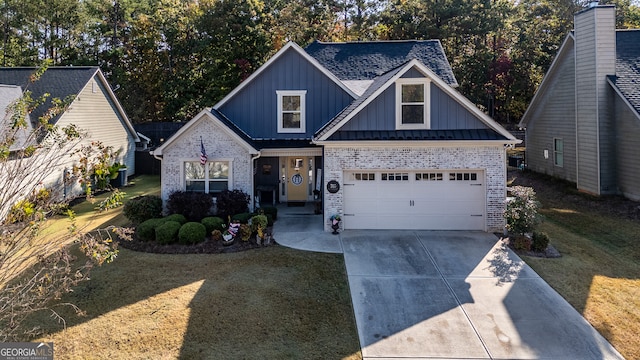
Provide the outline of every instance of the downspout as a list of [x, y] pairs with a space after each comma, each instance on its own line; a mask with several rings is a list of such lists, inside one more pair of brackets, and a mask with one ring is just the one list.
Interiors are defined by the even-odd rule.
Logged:
[[252, 206], [250, 210], [253, 211], [251, 212], [255, 211], [256, 206], [255, 201], [255, 178], [256, 174], [254, 172], [253, 174], [254, 164], [255, 160], [256, 160], [261, 157], [261, 153], [262, 152], [258, 151], [257, 155], [251, 158], [251, 167], [252, 171], [251, 182], [251, 189], [252, 193], [251, 196], [252, 202], [251, 200]]

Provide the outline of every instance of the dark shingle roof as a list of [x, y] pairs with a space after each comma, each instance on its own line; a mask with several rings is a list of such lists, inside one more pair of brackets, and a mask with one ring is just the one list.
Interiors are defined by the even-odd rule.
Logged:
[[226, 126], [239, 136], [241, 138], [255, 149], [260, 150], [256, 145], [251, 137], [243, 131], [234, 123], [224, 115], [224, 114], [217, 110], [212, 108], [210, 110], [213, 115], [217, 118]]
[[373, 82], [361, 96], [355, 100], [348, 106], [335, 116], [335, 117], [316, 132], [315, 137], [320, 137], [342, 121], [342, 120], [348, 116], [357, 108], [377, 91], [392, 78], [400, 72], [405, 64], [399, 64], [398, 67], [376, 78]]
[[33, 99], [41, 97], [44, 93], [50, 93], [49, 100], [35, 109], [31, 114], [32, 121], [36, 121], [47, 110], [51, 107], [50, 99], [55, 98], [64, 99], [68, 96], [73, 95], [77, 95], [98, 71], [99, 67], [51, 67], [47, 69], [40, 79], [32, 83], [29, 79], [37, 68], [29, 67], [18, 67], [16, 68], [0, 68], [0, 84], [4, 84], [21, 86], [23, 90], [31, 90]]
[[366, 140], [373, 140], [378, 141], [391, 140], [507, 140], [504, 136], [491, 129], [458, 129], [454, 130], [407, 130], [385, 131], [338, 131], [331, 136], [328, 140], [341, 141]]
[[616, 77], [609, 77], [622, 94], [638, 113], [640, 113], [640, 29], [634, 30], [620, 30], [616, 31]]
[[457, 82], [439, 40], [411, 40], [409, 41], [385, 41], [367, 42], [335, 43], [315, 42], [306, 47], [305, 51], [341, 80], [371, 80], [413, 59], [417, 59], [425, 65], [448, 84], [452, 86], [457, 86]]
[[256, 144], [256, 149], [269, 149], [292, 148], [303, 148], [314, 147], [317, 145], [313, 145], [309, 139], [262, 139], [258, 140], [254, 140], [255, 146]]

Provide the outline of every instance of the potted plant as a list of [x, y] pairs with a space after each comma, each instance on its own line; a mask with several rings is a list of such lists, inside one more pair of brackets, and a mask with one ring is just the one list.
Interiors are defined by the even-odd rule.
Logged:
[[336, 235], [339, 234], [338, 229], [340, 228], [340, 224], [341, 218], [339, 214], [335, 214], [330, 217], [331, 225], [331, 226], [333, 230], [332, 234]]

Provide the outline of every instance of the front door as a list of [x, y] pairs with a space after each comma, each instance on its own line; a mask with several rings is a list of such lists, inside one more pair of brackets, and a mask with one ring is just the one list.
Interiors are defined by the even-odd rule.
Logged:
[[287, 177], [286, 181], [287, 185], [287, 201], [292, 202], [300, 201], [302, 202], [308, 200], [308, 195], [309, 173], [308, 169], [310, 164], [308, 164], [309, 158], [307, 157], [287, 157]]

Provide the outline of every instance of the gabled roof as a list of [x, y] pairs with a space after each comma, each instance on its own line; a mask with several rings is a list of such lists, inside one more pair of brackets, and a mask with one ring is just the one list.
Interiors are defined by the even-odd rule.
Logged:
[[608, 78], [620, 95], [628, 102], [629, 106], [634, 109], [636, 114], [640, 114], [640, 29], [633, 30], [616, 30], [616, 75]]
[[[110, 87], [106, 79], [98, 67], [92, 66], [74, 66], [72, 67], [49, 67], [36, 82], [32, 82], [31, 77], [36, 68], [30, 67], [0, 68], [0, 84], [5, 84], [19, 86], [25, 91], [31, 91], [33, 99], [37, 99], [46, 93], [50, 94], [46, 102], [37, 107], [31, 114], [32, 121], [36, 121], [41, 116], [51, 107], [51, 99], [56, 98], [63, 100], [69, 96], [77, 96], [96, 75], [103, 84], [121, 116], [124, 120], [127, 129], [136, 141], [139, 141], [136, 132]], [[53, 124], [61, 117], [59, 116], [53, 119]]]
[[[477, 108], [473, 103], [450, 86], [417, 59], [413, 59], [381, 76], [375, 79], [374, 82], [360, 98], [356, 100], [314, 134], [314, 141], [325, 141], [338, 139], [331, 136], [335, 133], [359, 112], [363, 109], [390, 86], [394, 85], [396, 80], [409, 70], [415, 68], [427, 77], [444, 92], [483, 122], [491, 129], [501, 135], [509, 142], [519, 142], [515, 137], [487, 115]], [[362, 135], [358, 135], [358, 140], [363, 140]], [[420, 136], [432, 136], [426, 133]], [[437, 140], [449, 140], [451, 139], [439, 139]], [[376, 140], [372, 138], [367, 140]]]
[[[14, 68], [0, 68], [0, 83], [21, 86], [23, 90], [30, 90], [34, 99], [40, 97], [46, 93], [50, 94], [49, 99], [54, 98], [64, 99], [68, 96], [78, 95], [99, 69], [98, 67], [51, 67], [46, 70], [39, 80], [32, 82], [30, 79], [36, 68], [32, 67], [18, 67]], [[52, 106], [50, 100], [34, 110], [31, 115], [35, 119], [43, 115], [46, 110]]]
[[521, 128], [526, 128], [529, 121], [531, 120], [533, 113], [537, 108], [540, 102], [544, 98], [544, 94], [554, 79], [557, 70], [560, 66], [561, 59], [565, 57], [567, 53], [572, 47], [575, 41], [575, 37], [572, 30], [565, 38], [550, 66], [543, 78], [543, 79], [529, 104], [518, 125]]
[[305, 51], [341, 80], [345, 81], [362, 80], [372, 80], [400, 66], [413, 59], [417, 59], [450, 86], [456, 87], [458, 84], [439, 40], [410, 40], [406, 41], [385, 41], [338, 43], [328, 43], [316, 41], [306, 47]]
[[333, 81], [353, 98], [357, 98], [359, 96], [337, 78], [336, 75], [329, 71], [307, 53], [299, 46], [295, 43], [290, 41], [266, 62], [222, 99], [212, 107], [214, 109], [218, 109], [222, 106], [239, 92], [267, 69], [279, 58], [289, 50], [295, 51], [325, 75]]
[[[606, 78], [614, 89], [622, 98], [634, 111], [640, 119], [640, 29], [634, 29], [632, 30], [616, 30], [616, 75], [611, 75]], [[562, 59], [571, 48], [575, 40], [573, 31], [571, 31], [565, 39], [543, 79], [520, 122], [518, 127], [526, 128], [528, 123], [533, 117], [533, 113], [539, 106], [555, 75]]]
[[29, 136], [33, 129], [33, 127], [27, 115], [27, 123], [25, 128], [11, 130], [11, 118], [13, 114], [9, 106], [11, 105], [22, 96], [22, 90], [20, 86], [0, 84], [0, 134], [3, 139], [7, 135], [11, 132], [11, 136], [15, 136], [15, 140], [10, 147], [9, 151], [14, 151], [25, 147]]
[[258, 153], [251, 138], [217, 110], [209, 108], [205, 108], [191, 120], [183, 126], [160, 146], [151, 152], [152, 155], [158, 156], [162, 156], [164, 150], [172, 144], [197, 123], [204, 119], [208, 119], [214, 122], [228, 135], [233, 138], [250, 153], [254, 154]]

